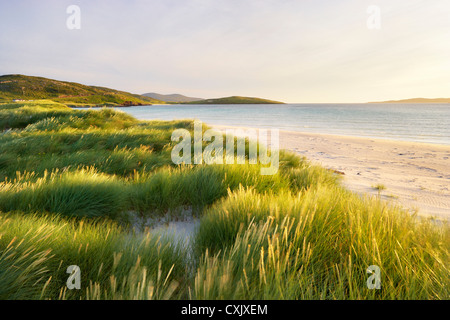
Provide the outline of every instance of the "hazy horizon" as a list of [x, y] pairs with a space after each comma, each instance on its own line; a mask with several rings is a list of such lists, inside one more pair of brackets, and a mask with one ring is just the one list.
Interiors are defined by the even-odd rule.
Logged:
[[[154, 92], [162, 94], [180, 94], [193, 97], [213, 98], [237, 95], [263, 98], [291, 103], [359, 103], [416, 98], [448, 98], [450, 83], [450, 2], [443, 0], [429, 2], [421, 0], [389, 2], [385, 0], [375, 1], [344, 0], [338, 3], [327, 0], [313, 1], [225, 1], [187, 0], [181, 5], [175, 1], [54, 1], [48, 0], [37, 2], [29, 0], [20, 2], [0, 3], [0, 15], [2, 30], [0, 34], [0, 74], [24, 74], [111, 88], [139, 94]], [[65, 11], [72, 4], [80, 7], [80, 29], [71, 30], [66, 26], [71, 14]]]

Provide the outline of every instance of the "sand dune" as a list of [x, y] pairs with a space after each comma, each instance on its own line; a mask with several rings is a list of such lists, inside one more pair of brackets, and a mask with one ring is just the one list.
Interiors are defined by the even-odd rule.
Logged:
[[[418, 209], [420, 215], [431, 215], [446, 219], [450, 218], [450, 146], [367, 138], [295, 132], [291, 131], [280, 131], [280, 148], [289, 150], [305, 156], [312, 161], [325, 167], [345, 173], [343, 182], [350, 189], [357, 192], [366, 193], [377, 195], [378, 191], [373, 186], [382, 184], [387, 188], [381, 192], [383, 199], [394, 201], [413, 211]], [[222, 130], [230, 126], [212, 126], [217, 129]]]

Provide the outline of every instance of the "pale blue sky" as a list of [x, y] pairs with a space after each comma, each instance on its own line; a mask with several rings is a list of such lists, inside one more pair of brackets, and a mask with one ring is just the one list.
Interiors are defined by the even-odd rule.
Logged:
[[[138, 93], [150, 92], [175, 93], [207, 98], [235, 95], [255, 96], [289, 102], [360, 102], [418, 97], [450, 97], [450, 0], [442, 0], [188, 0], [80, 1], [48, 0], [10, 1], [0, 0], [0, 74], [21, 73], [108, 87]], [[81, 30], [68, 30], [66, 8], [73, 4], [81, 8]], [[381, 8], [381, 30], [369, 30], [366, 23], [369, 16], [367, 9], [370, 4]]]

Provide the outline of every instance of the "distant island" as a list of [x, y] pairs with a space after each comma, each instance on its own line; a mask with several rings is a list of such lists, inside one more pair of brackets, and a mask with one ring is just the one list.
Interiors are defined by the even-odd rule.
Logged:
[[276, 101], [258, 98], [251, 97], [233, 96], [231, 97], [220, 98], [214, 99], [208, 99], [197, 101], [183, 103], [186, 104], [285, 104], [282, 102]]
[[189, 104], [281, 104], [282, 102], [250, 97], [244, 97], [236, 96], [214, 99], [206, 99], [189, 97], [179, 94], [174, 94], [166, 95], [155, 93], [148, 93], [141, 95], [98, 86], [90, 86], [72, 82], [62, 81], [41, 77], [16, 74], [0, 76], [0, 102], [22, 101], [46, 99], [56, 102], [64, 104], [70, 107], [124, 107], [158, 104], [172, 104], [176, 103]]
[[437, 98], [433, 99], [423, 98], [411, 98], [413, 99], [394, 100], [385, 101], [375, 102], [368, 102], [371, 103], [450, 103], [450, 98]]
[[199, 98], [189, 97], [179, 94], [163, 94], [155, 93], [151, 92], [153, 93], [144, 93], [143, 96], [145, 96], [162, 101], [172, 103], [180, 103], [197, 101], [204, 100], [203, 98]]
[[252, 97], [233, 96], [229, 97], [209, 99], [197, 98], [189, 97], [179, 94], [169, 94], [167, 95], [155, 93], [147, 93], [142, 95], [163, 101], [169, 104], [284, 104], [281, 102], [270, 100]]

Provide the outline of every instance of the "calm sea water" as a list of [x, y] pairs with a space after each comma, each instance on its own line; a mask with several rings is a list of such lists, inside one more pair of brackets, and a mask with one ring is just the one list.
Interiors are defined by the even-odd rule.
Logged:
[[197, 119], [212, 125], [216, 124], [262, 128], [276, 128], [283, 130], [356, 136], [444, 144], [450, 145], [450, 104], [288, 104], [284, 105], [159, 105], [122, 108], [117, 108], [142, 120], [158, 119], [163, 120], [188, 119]]

